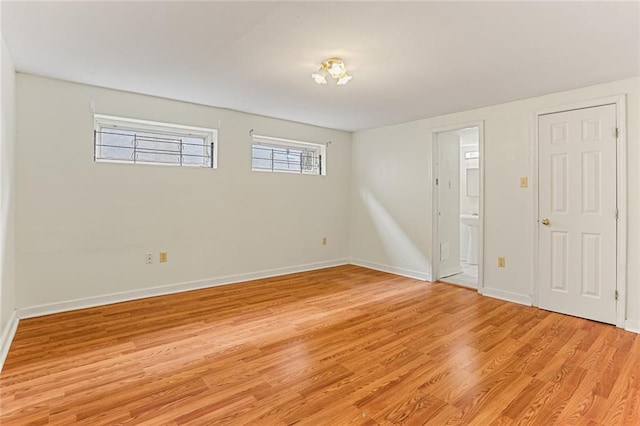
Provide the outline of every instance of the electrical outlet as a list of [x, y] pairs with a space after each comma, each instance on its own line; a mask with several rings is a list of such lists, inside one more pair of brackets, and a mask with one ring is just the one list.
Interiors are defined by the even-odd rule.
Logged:
[[322, 245], [327, 245], [327, 237], [323, 237], [322, 240]]
[[152, 264], [153, 262], [153, 255], [152, 253], [148, 253], [145, 255], [146, 263], [147, 264]]
[[166, 252], [160, 252], [159, 255], [159, 261], [160, 263], [164, 263], [167, 262], [168, 258], [168, 253]]
[[525, 176], [520, 178], [520, 187], [523, 188], [527, 188], [528, 186], [528, 177]]
[[506, 264], [506, 260], [505, 257], [497, 257], [498, 267], [504, 268]]

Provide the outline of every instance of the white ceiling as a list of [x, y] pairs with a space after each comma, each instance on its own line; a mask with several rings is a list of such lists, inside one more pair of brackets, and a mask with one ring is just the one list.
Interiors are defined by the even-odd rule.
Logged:
[[[586, 2], [496, 2], [287, 2], [2, 2], [2, 31], [18, 71], [231, 109], [351, 131], [444, 114], [640, 75], [640, 3]], [[322, 60], [332, 56], [343, 57], [354, 79], [346, 86], [316, 85], [310, 77]]]

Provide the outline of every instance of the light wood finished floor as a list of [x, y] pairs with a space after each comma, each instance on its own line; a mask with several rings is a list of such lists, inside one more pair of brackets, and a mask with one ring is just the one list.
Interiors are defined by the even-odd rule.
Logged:
[[150, 424], [249, 424], [254, 425], [431, 424], [640, 425], [640, 336], [610, 326], [479, 296], [473, 291], [440, 283], [428, 283], [353, 266], [345, 266], [36, 318], [22, 321], [0, 378], [0, 422], [4, 424]]

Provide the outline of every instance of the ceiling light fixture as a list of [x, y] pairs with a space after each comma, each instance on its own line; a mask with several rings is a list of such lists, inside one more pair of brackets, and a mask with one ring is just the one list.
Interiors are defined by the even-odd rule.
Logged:
[[322, 62], [317, 73], [313, 73], [312, 77], [317, 84], [327, 84], [326, 76], [328, 75], [335, 79], [337, 85], [345, 85], [351, 80], [352, 76], [348, 75], [346, 67], [343, 60], [339, 58], [331, 58]]

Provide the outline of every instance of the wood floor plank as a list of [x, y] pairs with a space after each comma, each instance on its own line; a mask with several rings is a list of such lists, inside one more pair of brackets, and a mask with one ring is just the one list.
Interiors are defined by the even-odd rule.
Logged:
[[121, 424], [171, 425], [248, 424], [255, 425], [450, 425], [529, 424], [640, 425], [640, 336], [607, 325], [484, 297], [467, 289], [441, 283], [429, 283], [349, 265], [22, 320], [0, 376], [0, 424], [106, 425]]

